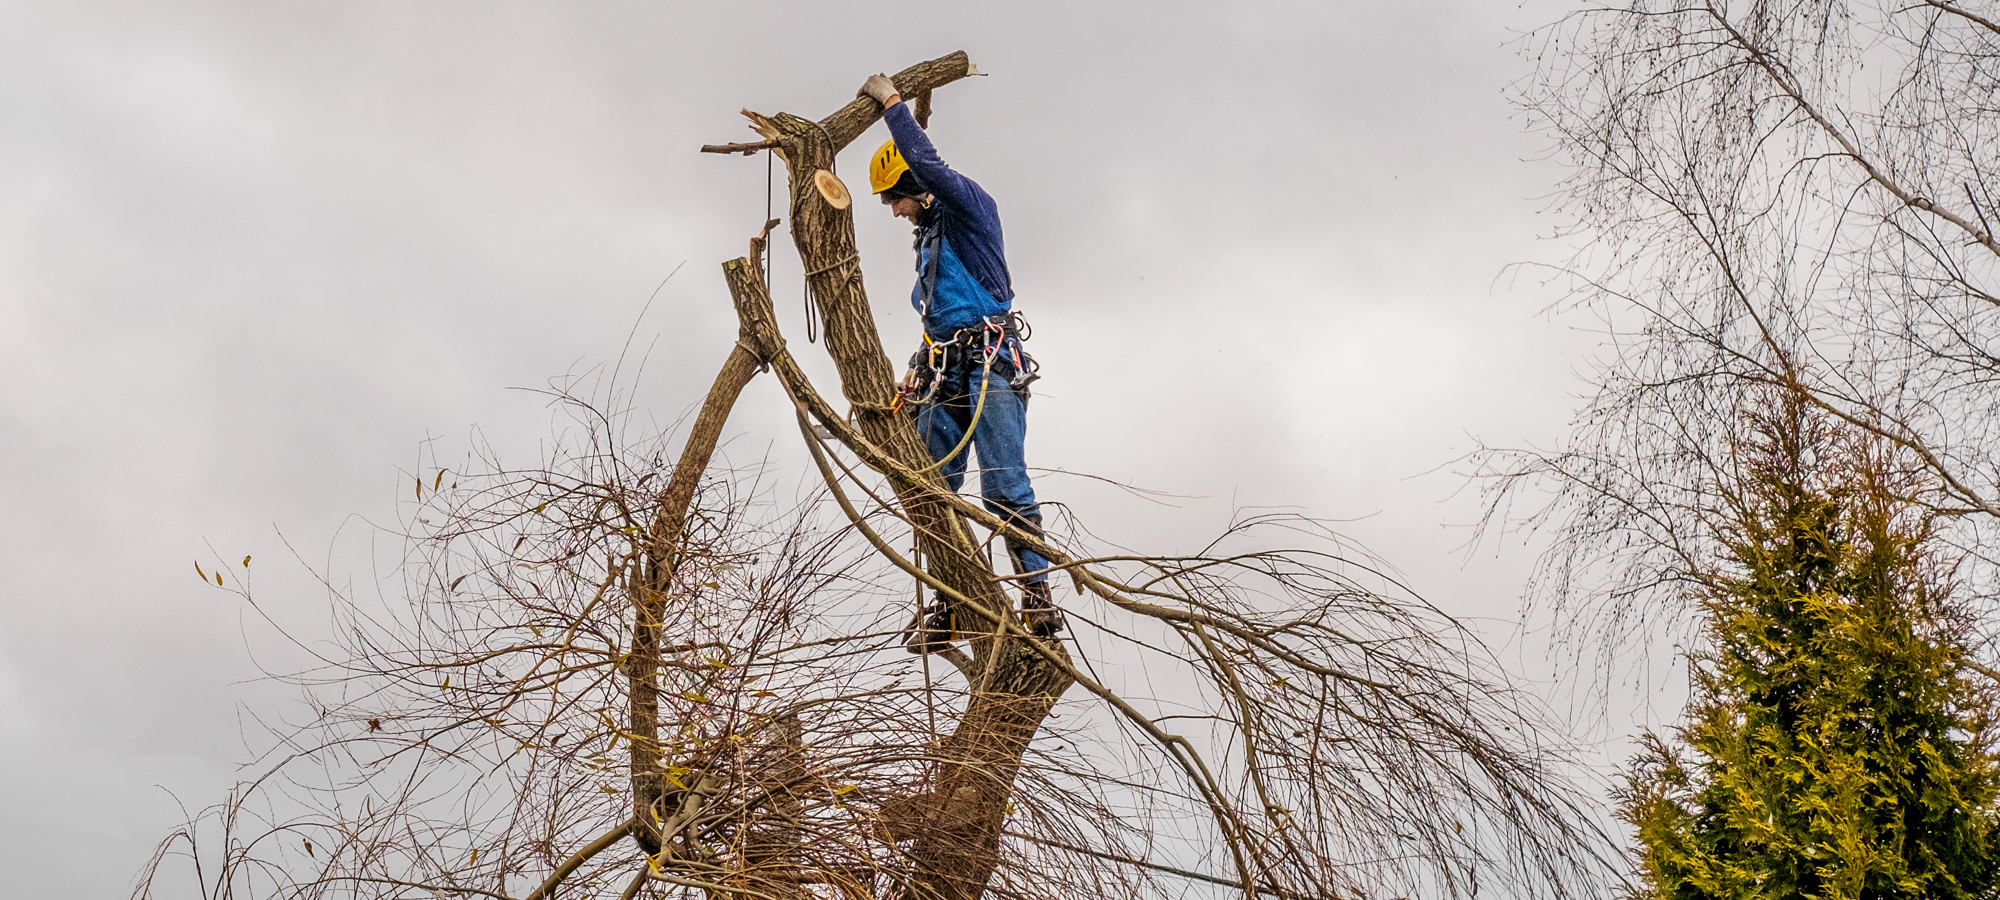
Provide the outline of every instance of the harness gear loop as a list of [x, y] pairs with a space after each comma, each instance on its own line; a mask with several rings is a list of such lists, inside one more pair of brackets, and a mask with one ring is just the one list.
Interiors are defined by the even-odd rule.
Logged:
[[[892, 413], [899, 412], [906, 406], [920, 406], [931, 401], [953, 364], [953, 354], [976, 345], [980, 350], [985, 369], [989, 371], [994, 360], [1004, 355], [1015, 369], [1008, 386], [1025, 393], [1029, 384], [1040, 378], [1038, 361], [1024, 351], [1022, 344], [1032, 333], [1031, 327], [1021, 313], [1010, 311], [979, 319], [979, 324], [961, 329], [948, 341], [937, 341], [927, 333], [922, 335], [922, 346], [912, 358], [910, 365], [898, 386], [898, 396], [889, 408]], [[985, 381], [982, 376], [982, 401]]]
[[[925, 334], [925, 366], [930, 369], [929, 385], [917, 403], [928, 403], [949, 373], [951, 366], [950, 349], [978, 345], [981, 359], [979, 396], [971, 419], [954, 450], [916, 473], [921, 476], [937, 471], [964, 451], [971, 443], [985, 406], [993, 364], [1005, 349], [1009, 351], [1017, 371], [1009, 383], [1010, 389], [1024, 389], [1028, 383], [1039, 377], [1032, 359], [1020, 353], [1018, 334], [1021, 322], [1013, 312], [984, 318], [976, 325], [960, 329], [948, 343], [938, 343]], [[919, 374], [913, 368], [905, 379], [909, 394], [899, 393], [897, 409], [907, 395], [915, 395]], [[1020, 366], [1024, 357], [1029, 364], [1025, 369]]]
[[915, 356], [898, 387], [898, 395], [890, 409], [891, 413], [899, 412], [906, 403], [912, 403], [919, 406], [930, 401], [941, 383], [948, 363], [947, 345], [939, 345], [926, 334], [922, 336], [923, 344], [917, 355], [923, 358], [919, 363]]

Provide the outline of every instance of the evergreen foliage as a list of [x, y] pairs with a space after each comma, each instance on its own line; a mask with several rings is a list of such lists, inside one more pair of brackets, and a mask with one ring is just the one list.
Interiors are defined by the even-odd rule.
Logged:
[[1792, 403], [1752, 423], [1753, 438], [1737, 447], [1721, 495], [1730, 499], [1713, 527], [1727, 553], [1720, 570], [1699, 575], [1706, 645], [1692, 660], [1693, 693], [1675, 744], [1649, 733], [1622, 790], [1620, 816], [1635, 829], [1643, 897], [1670, 900], [1773, 898], [1973, 898], [1994, 896], [2000, 881], [1995, 829], [1996, 770], [1991, 684], [1961, 675], [1965, 633], [1947, 603], [1953, 572], [1935, 547], [1933, 522], [1862, 445]]

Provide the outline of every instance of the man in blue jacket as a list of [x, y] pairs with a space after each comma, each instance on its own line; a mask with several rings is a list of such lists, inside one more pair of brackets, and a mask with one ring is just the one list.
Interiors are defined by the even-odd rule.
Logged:
[[[875, 74], [858, 93], [881, 102], [892, 138], [871, 159], [870, 186], [894, 214], [916, 224], [917, 279], [911, 302], [923, 318], [924, 347], [917, 352], [903, 386], [904, 398], [918, 402], [918, 427], [949, 486], [957, 491], [964, 481], [968, 448], [977, 453], [984, 505], [1019, 531], [1040, 536], [1042, 519], [1024, 461], [1025, 410], [1035, 366], [1021, 346], [1020, 319], [1010, 310], [1013, 297], [997, 208], [988, 192], [944, 163], [889, 78]], [[1065, 628], [1062, 616], [1053, 603], [1047, 577], [1048, 561], [1010, 535], [1005, 542], [1016, 574], [1023, 575], [1021, 615], [1031, 633], [1048, 638]], [[947, 646], [955, 629], [941, 597], [934, 597], [905, 644], [913, 652], [931, 652]]]

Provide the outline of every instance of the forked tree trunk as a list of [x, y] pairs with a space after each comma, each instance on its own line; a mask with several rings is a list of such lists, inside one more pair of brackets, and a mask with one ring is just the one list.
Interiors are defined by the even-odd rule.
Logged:
[[[1007, 597], [967, 523], [939, 498], [942, 486], [911, 416], [894, 413], [895, 373], [874, 324], [862, 281], [850, 204], [829, 202], [814, 176], [832, 170], [835, 155], [879, 118], [881, 109], [863, 97], [818, 122], [782, 113], [768, 117], [744, 111], [767, 141], [731, 148], [771, 147], [787, 162], [792, 234], [825, 326], [826, 344], [862, 437], [904, 470], [885, 472], [904, 511], [914, 523], [931, 575], [978, 607], [960, 610], [960, 623], [1014, 622], [1008, 634], [989, 632], [972, 638], [972, 661], [965, 669], [971, 695], [953, 733], [939, 742], [938, 762], [925, 787], [929, 816], [907, 828], [914, 897], [963, 900], [979, 898], [998, 861], [998, 844], [1013, 784], [1027, 747], [1070, 680], [1066, 673], [1027, 647]], [[638, 839], [651, 852], [658, 852], [659, 836], [650, 823], [662, 790], [657, 734], [657, 674], [660, 662], [660, 626], [691, 499], [734, 399], [760, 364], [772, 364], [796, 398], [814, 393], [784, 347], [760, 269], [761, 234], [750, 256], [723, 264], [740, 322], [739, 341], [719, 376], [676, 468], [650, 536], [636, 614], [631, 678], [632, 776]], [[975, 73], [963, 52], [911, 67], [894, 77], [903, 95], [928, 101], [931, 90]]]

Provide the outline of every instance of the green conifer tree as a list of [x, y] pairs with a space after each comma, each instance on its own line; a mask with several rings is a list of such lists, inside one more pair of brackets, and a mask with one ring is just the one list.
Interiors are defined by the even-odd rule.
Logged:
[[1866, 447], [1794, 404], [1778, 404], [1778, 412], [1753, 421], [1753, 438], [1739, 448], [1714, 531], [1726, 559], [1718, 572], [1698, 573], [1706, 646], [1692, 658], [1693, 693], [1675, 744], [1648, 733], [1620, 797], [1622, 818], [1635, 829], [1643, 897], [1659, 900], [1982, 898], [2000, 894], [1995, 827], [1996, 768], [1991, 683], [1963, 674], [1964, 632], [1947, 605], [1952, 570], [1936, 549], [1935, 519], [1913, 504]]

